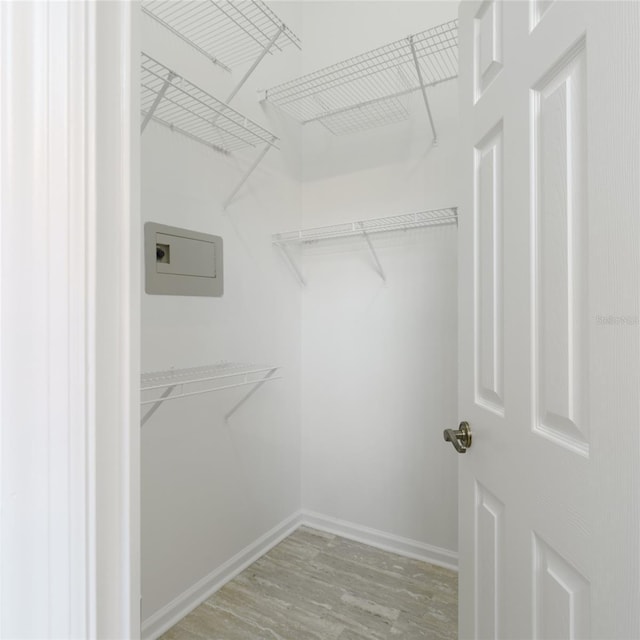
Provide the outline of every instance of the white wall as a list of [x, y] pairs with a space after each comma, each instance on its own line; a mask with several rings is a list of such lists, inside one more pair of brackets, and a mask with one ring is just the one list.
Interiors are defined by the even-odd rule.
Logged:
[[[254, 156], [227, 158], [151, 121], [142, 137], [142, 219], [223, 236], [224, 245], [225, 294], [220, 298], [142, 295], [142, 371], [205, 365], [224, 360], [282, 365], [283, 379], [267, 383], [225, 423], [223, 416], [249, 388], [221, 391], [165, 403], [142, 428], [142, 542], [143, 620], [147, 618], [300, 508], [300, 298], [270, 243], [273, 229], [300, 225], [299, 187], [283, 171], [279, 154], [273, 150], [224, 214], [220, 206]], [[216, 95], [225, 95], [233, 82], [206, 60], [143, 15], [142, 49]], [[249, 86], [234, 105], [242, 106], [243, 99], [261, 116], [254, 92]], [[281, 56], [281, 66], [296, 58], [295, 51]]]
[[[308, 283], [303, 295], [303, 502], [305, 509], [444, 549], [457, 550], [457, 458], [442, 438], [442, 430], [457, 424], [456, 373], [457, 350], [456, 299], [457, 259], [455, 226], [372, 236], [388, 280], [385, 284], [378, 275], [363, 239], [326, 243], [303, 251], [302, 262]], [[410, 103], [412, 121], [340, 138], [320, 130], [304, 132], [305, 180], [303, 187], [303, 221], [307, 227], [457, 205], [458, 194], [457, 159], [458, 125], [456, 83], [447, 83], [429, 91], [440, 143], [433, 149], [424, 105], [418, 93]], [[308, 48], [318, 33], [332, 25], [338, 32], [331, 52], [337, 59], [352, 54], [355, 40], [361, 50], [456, 17], [455, 4], [408, 3], [314, 3], [305, 23], [314, 25], [303, 33]], [[331, 61], [322, 50], [323, 64]]]

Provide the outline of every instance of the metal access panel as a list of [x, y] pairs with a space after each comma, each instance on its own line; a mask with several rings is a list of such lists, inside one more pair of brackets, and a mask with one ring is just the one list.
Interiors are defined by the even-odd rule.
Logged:
[[221, 237], [184, 229], [148, 222], [145, 226], [145, 291], [149, 294], [202, 296], [223, 296], [223, 242]]

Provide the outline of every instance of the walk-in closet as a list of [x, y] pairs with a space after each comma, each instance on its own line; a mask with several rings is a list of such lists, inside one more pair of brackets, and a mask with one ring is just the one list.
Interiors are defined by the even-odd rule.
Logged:
[[[141, 117], [142, 218], [145, 225], [145, 288], [142, 305], [142, 612], [144, 637], [153, 637], [301, 525], [455, 569], [457, 543], [456, 458], [442, 440], [442, 430], [456, 421], [457, 267], [458, 40], [456, 3], [404, 2], [166, 2], [142, 2]], [[214, 296], [182, 288], [207, 241], [212, 274], [221, 286]], [[153, 294], [150, 269], [170, 288]], [[182, 229], [218, 238], [181, 239]], [[181, 275], [170, 275], [165, 250]]]
[[[144, 0], [141, 6], [141, 194], [145, 249], [145, 290], [142, 303], [142, 636], [156, 637], [254, 560], [302, 526], [307, 535], [331, 535], [405, 555], [397, 562], [432, 562], [455, 576], [457, 542], [456, 457], [442, 440], [442, 430], [456, 423], [458, 124], [457, 89], [458, 61], [457, 7], [456, 3], [372, 2], [171, 2]], [[339, 618], [364, 615], [362, 596], [354, 583], [351, 603], [332, 622], [280, 629], [283, 638], [340, 638], [341, 629], [358, 629]], [[185, 280], [219, 280], [219, 288], [210, 295]], [[455, 621], [446, 637], [455, 637], [456, 591], [449, 585], [449, 615]], [[419, 626], [402, 620], [396, 631], [408, 638]], [[395, 627], [391, 617], [373, 637], [387, 637]], [[256, 618], [249, 637], [270, 637]], [[206, 235], [183, 239], [188, 231]], [[212, 273], [197, 271], [209, 263]]]

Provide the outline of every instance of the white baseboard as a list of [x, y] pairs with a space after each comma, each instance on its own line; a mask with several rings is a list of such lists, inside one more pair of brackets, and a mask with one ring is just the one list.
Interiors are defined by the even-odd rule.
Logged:
[[164, 633], [195, 608], [276, 545], [298, 528], [301, 523], [301, 514], [297, 512], [283, 521], [233, 557], [182, 593], [161, 609], [142, 622], [141, 636], [142, 640], [154, 640]]
[[458, 553], [453, 551], [399, 536], [314, 512], [303, 510], [301, 514], [301, 524], [375, 547], [387, 551], [457, 571], [458, 567]]
[[299, 527], [304, 525], [404, 556], [413, 558], [457, 571], [458, 554], [455, 552], [314, 512], [304, 510], [293, 514], [177, 597], [142, 623], [141, 640], [155, 640], [195, 608]]

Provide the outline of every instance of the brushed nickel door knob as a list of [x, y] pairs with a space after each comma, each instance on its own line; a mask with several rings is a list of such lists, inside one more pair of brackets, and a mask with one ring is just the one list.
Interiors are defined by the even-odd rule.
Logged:
[[470, 425], [464, 421], [460, 423], [458, 430], [448, 429], [444, 430], [443, 434], [444, 440], [452, 443], [458, 453], [464, 453], [472, 446], [472, 435]]

